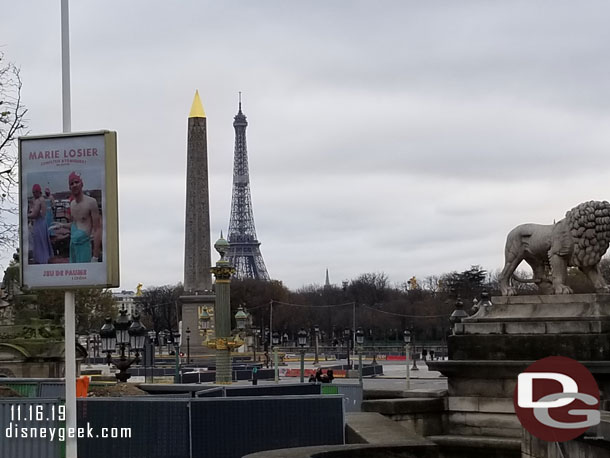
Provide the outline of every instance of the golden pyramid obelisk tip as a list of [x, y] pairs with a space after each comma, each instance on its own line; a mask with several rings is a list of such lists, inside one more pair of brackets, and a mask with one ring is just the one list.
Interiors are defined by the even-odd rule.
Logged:
[[199, 96], [198, 90], [196, 90], [194, 98], [189, 116], [189, 118], [206, 118], [206, 115], [203, 108], [200, 97]]

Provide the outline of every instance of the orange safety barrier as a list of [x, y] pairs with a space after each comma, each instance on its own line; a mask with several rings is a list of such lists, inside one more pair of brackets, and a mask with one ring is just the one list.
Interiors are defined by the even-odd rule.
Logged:
[[87, 397], [88, 389], [90, 381], [89, 377], [87, 376], [81, 376], [83, 377], [79, 377], [76, 381], [76, 396], [79, 397]]
[[387, 355], [385, 359], [389, 361], [398, 361], [402, 360], [403, 361], [405, 360], [405, 356], [403, 354], [402, 356], [398, 355]]

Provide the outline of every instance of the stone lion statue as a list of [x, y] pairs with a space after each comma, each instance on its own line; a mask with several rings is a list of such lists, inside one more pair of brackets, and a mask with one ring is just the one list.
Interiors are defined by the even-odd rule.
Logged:
[[[502, 295], [515, 295], [516, 291], [512, 284], [513, 280], [532, 282], [537, 285], [541, 294], [569, 294], [573, 292], [566, 284], [567, 266], [578, 267], [591, 281], [597, 292], [608, 292], [609, 288], [599, 271], [599, 262], [609, 247], [610, 239], [610, 202], [590, 201], [580, 204], [567, 212], [565, 218], [552, 225], [524, 224], [516, 227], [508, 234], [505, 249], [505, 264], [500, 276], [500, 287]], [[533, 279], [521, 280], [514, 277], [515, 270], [522, 261], [527, 262], [533, 270]]]

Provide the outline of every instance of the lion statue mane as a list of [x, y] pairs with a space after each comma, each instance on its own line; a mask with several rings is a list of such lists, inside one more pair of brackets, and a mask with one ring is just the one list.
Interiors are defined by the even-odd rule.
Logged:
[[[505, 249], [505, 264], [500, 276], [501, 295], [516, 295], [516, 290], [513, 286], [513, 280], [537, 283], [540, 294], [569, 294], [573, 292], [566, 284], [567, 270], [569, 266], [578, 267], [589, 279], [597, 292], [608, 292], [609, 288], [599, 271], [599, 262], [609, 247], [610, 239], [610, 204], [606, 201], [591, 201], [580, 204], [567, 212], [564, 219], [552, 225], [528, 224], [519, 225], [508, 234]], [[522, 261], [527, 262], [533, 270], [533, 279], [519, 280], [514, 275], [515, 270]]]

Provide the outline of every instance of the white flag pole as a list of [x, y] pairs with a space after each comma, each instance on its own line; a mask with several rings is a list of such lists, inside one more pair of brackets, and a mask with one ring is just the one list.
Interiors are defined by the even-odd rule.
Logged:
[[[77, 422], [76, 395], [76, 375], [75, 324], [75, 295], [73, 291], [66, 290], [65, 295], [65, 317], [64, 321], [65, 333], [65, 375], [66, 405], [66, 424], [67, 432], [71, 429], [76, 432]], [[61, 0], [61, 32], [62, 64], [62, 105], [63, 133], [71, 133], [71, 103], [70, 80], [70, 58], [69, 35], [69, 0]], [[75, 433], [66, 435], [66, 458], [77, 458], [77, 439]]]

